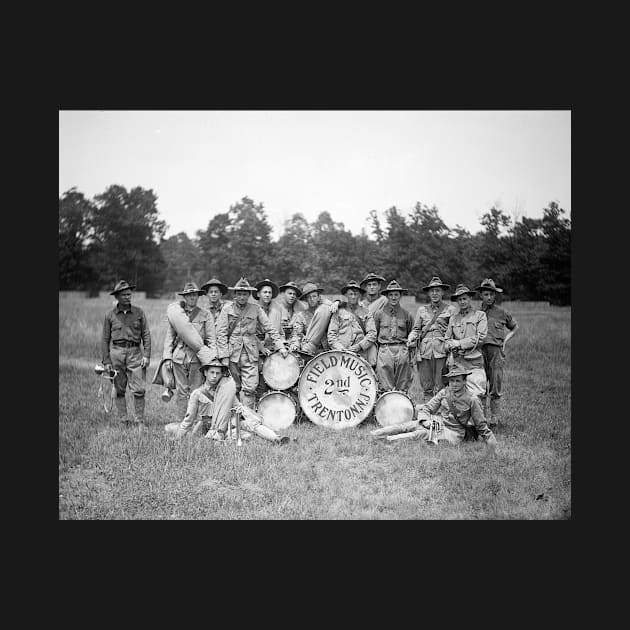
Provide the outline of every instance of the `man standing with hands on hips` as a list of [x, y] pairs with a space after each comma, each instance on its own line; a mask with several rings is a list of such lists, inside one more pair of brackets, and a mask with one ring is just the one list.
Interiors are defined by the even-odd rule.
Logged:
[[137, 425], [141, 428], [145, 425], [145, 392], [146, 370], [150, 363], [151, 349], [151, 336], [146, 316], [141, 308], [131, 305], [132, 290], [136, 287], [121, 279], [111, 293], [119, 303], [106, 314], [103, 325], [101, 347], [103, 363], [107, 371], [116, 370], [114, 385], [116, 393], [115, 401], [118, 415], [123, 425], [129, 425], [125, 395], [127, 384], [133, 394], [136, 420]]

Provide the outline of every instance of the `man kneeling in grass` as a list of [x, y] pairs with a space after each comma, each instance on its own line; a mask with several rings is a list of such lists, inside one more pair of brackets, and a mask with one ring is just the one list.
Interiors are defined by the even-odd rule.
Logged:
[[[189, 399], [186, 413], [182, 422], [165, 424], [165, 431], [179, 438], [189, 433], [193, 434], [207, 428], [206, 438], [222, 441], [226, 439], [228, 424], [234, 420], [232, 416], [234, 408], [239, 407], [236, 392], [236, 385], [234, 380], [230, 375], [227, 367], [223, 365], [219, 359], [213, 359], [201, 365], [200, 370], [205, 380], [203, 384], [192, 392]], [[284, 444], [288, 442], [289, 438], [285, 436], [281, 438], [271, 428], [264, 426], [255, 416], [242, 419], [241, 426], [247, 430], [241, 432], [241, 438], [246, 439], [251, 436], [251, 432], [265, 439], [275, 443]]]
[[485, 419], [482, 406], [477, 396], [471, 393], [466, 386], [466, 377], [472, 372], [466, 368], [454, 364], [448, 374], [449, 384], [441, 390], [432, 398], [418, 408], [418, 419], [384, 427], [371, 431], [371, 435], [378, 438], [385, 438], [390, 441], [408, 438], [421, 439], [436, 444], [441, 440], [445, 440], [452, 444], [459, 444], [464, 440], [467, 427], [473, 427], [491, 449], [496, 447], [496, 439]]

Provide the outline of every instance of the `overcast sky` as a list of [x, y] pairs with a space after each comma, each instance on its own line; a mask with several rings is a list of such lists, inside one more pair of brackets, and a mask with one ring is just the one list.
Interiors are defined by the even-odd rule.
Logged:
[[299, 211], [311, 222], [324, 210], [356, 235], [364, 228], [369, 235], [368, 213], [375, 208], [381, 217], [391, 205], [409, 213], [416, 202], [437, 207], [441, 218], [451, 228], [459, 225], [475, 233], [480, 229], [479, 218], [495, 204], [511, 216], [539, 218], [550, 201], [557, 201], [568, 213], [571, 209], [571, 112], [567, 110], [495, 111], [66, 111], [59, 111], [59, 195], [74, 186], [90, 198], [114, 184], [152, 189], [157, 196], [160, 215], [168, 224], [167, 237], [183, 231], [192, 238], [215, 214], [225, 212], [245, 195], [264, 206], [276, 239], [282, 233], [284, 221]]

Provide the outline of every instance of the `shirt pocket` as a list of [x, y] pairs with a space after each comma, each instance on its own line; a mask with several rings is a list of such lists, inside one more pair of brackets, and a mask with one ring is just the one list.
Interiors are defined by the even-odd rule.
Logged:
[[244, 316], [242, 319], [242, 328], [243, 332], [250, 334], [255, 334], [256, 330], [257, 321], [258, 321], [256, 317], [250, 316]]

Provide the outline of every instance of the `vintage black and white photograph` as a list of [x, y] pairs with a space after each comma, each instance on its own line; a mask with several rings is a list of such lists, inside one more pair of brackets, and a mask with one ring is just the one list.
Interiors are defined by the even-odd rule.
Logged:
[[59, 520], [571, 520], [571, 110], [541, 107], [532, 109], [59, 109]]

